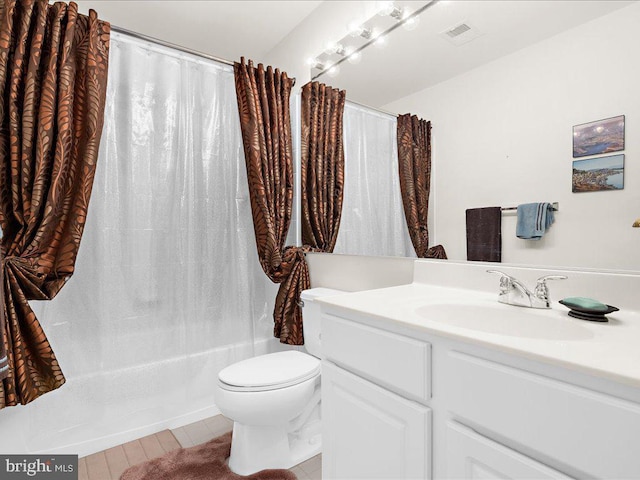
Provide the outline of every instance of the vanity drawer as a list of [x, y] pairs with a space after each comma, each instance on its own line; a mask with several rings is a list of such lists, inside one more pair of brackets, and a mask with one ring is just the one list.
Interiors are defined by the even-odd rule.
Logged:
[[640, 405], [608, 395], [456, 351], [449, 351], [443, 377], [445, 395], [444, 402], [453, 418], [496, 440], [573, 476], [582, 477], [586, 475], [597, 478], [640, 478], [640, 457], [637, 453], [640, 443]]
[[447, 427], [447, 477], [451, 479], [458, 479], [479, 480], [492, 478], [497, 479], [526, 479], [549, 480], [571, 480], [571, 478], [534, 460], [478, 434], [472, 430], [454, 422], [448, 422]]
[[429, 343], [368, 326], [331, 315], [324, 314], [322, 322], [322, 345], [323, 357], [342, 367], [406, 397], [424, 403], [428, 402], [431, 396], [431, 347]]

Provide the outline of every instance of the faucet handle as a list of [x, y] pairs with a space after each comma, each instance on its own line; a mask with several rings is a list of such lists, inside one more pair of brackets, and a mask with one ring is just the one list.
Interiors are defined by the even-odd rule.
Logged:
[[547, 275], [541, 277], [537, 279], [536, 287], [534, 293], [536, 297], [543, 299], [548, 300], [548, 293], [549, 295], [548, 287], [546, 283], [547, 280], [565, 280], [569, 278], [564, 275]]
[[537, 284], [542, 284], [546, 283], [547, 280], [564, 280], [568, 279], [568, 277], [564, 275], [547, 275], [541, 277], [537, 279]]
[[503, 277], [512, 278], [511, 276], [501, 271], [497, 270], [493, 270], [489, 269], [490, 270], [486, 270], [486, 273], [492, 273], [499, 274]]
[[513, 277], [501, 271], [497, 270], [492, 270], [490, 269], [485, 271], [488, 273], [497, 274], [501, 275], [500, 282], [501, 293], [506, 293], [512, 286]]

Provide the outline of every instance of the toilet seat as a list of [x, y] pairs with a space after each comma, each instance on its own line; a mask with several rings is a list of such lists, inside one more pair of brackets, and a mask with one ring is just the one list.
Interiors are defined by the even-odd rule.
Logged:
[[222, 389], [232, 391], [256, 392], [274, 390], [285, 388], [302, 383], [319, 375], [321, 370], [320, 360], [308, 354], [298, 351], [287, 351], [258, 356], [236, 363], [225, 368], [218, 375], [219, 384]]

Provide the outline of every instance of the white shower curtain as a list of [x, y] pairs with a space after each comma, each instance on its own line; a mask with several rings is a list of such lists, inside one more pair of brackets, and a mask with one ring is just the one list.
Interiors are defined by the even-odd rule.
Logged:
[[397, 143], [397, 123], [395, 118], [354, 104], [346, 101], [344, 113], [345, 179], [342, 217], [334, 253], [356, 255], [416, 257], [409, 235], [403, 209], [399, 183]]
[[0, 451], [22, 453], [43, 450], [84, 454], [164, 428], [213, 413], [213, 393], [218, 371], [227, 364], [271, 349], [273, 322], [267, 304], [276, 294], [261, 270], [256, 253], [232, 68], [113, 32], [112, 36], [104, 130], [88, 219], [73, 278], [53, 302], [33, 302], [69, 382], [25, 408], [7, 409], [0, 414]]

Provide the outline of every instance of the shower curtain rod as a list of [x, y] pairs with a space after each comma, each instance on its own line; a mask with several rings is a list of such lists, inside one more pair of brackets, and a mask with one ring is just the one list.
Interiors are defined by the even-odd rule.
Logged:
[[146, 41], [187, 53], [220, 63], [233, 66], [234, 62], [185, 47], [181, 46], [156, 38], [152, 37], [111, 24], [111, 30], [113, 31], [131, 36], [140, 40]]
[[[234, 66], [235, 62], [218, 57], [202, 52], [185, 47], [153, 37], [149, 36], [120, 27], [111, 24], [111, 30], [116, 32], [130, 36], [143, 41], [147, 41], [156, 44], [200, 57], [230, 66]], [[293, 85], [296, 83], [296, 79], [292, 77]]]
[[346, 99], [346, 102], [355, 105], [371, 110], [396, 118], [400, 115], [395, 113], [394, 113], [375, 107], [374, 107], [357, 102], [352, 100]]

